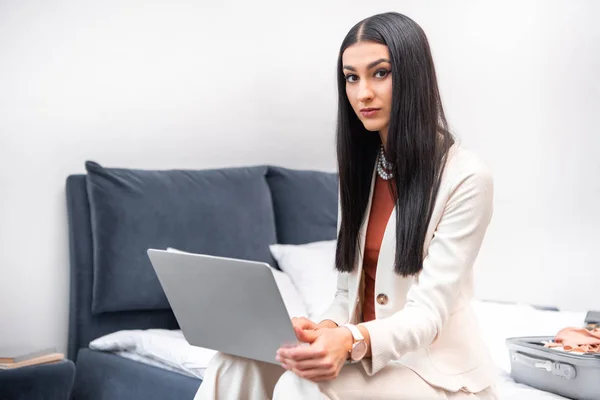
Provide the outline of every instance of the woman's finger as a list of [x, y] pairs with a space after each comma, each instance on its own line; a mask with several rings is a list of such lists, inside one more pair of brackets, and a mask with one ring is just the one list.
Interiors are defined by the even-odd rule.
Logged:
[[327, 355], [327, 351], [319, 346], [310, 345], [312, 346], [300, 346], [293, 348], [279, 349], [278, 354], [284, 361], [287, 360], [300, 361], [312, 359], [325, 357]]
[[316, 369], [320, 369], [324, 370], [333, 368], [333, 362], [327, 357], [323, 357], [325, 358], [320, 358], [298, 361], [287, 359], [289, 360], [285, 360], [285, 364], [290, 367], [297, 370], [302, 371], [306, 371]]
[[318, 336], [318, 332], [311, 330], [305, 330], [294, 327], [295, 333], [298, 339], [302, 342], [307, 343], [311, 343], [315, 341]]
[[304, 317], [293, 317], [291, 320], [292, 324], [294, 328], [298, 328], [303, 330], [306, 329], [314, 329], [317, 325], [312, 321]]

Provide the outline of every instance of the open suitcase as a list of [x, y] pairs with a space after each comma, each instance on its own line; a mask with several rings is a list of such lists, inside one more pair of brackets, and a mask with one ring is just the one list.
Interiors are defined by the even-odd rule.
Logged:
[[511, 367], [511, 377], [517, 382], [542, 390], [560, 395], [571, 399], [584, 400], [600, 400], [600, 354], [578, 354], [560, 351], [544, 347], [543, 341], [552, 341], [554, 337], [541, 336], [537, 337], [529, 337], [507, 338], [506, 343], [510, 355]]

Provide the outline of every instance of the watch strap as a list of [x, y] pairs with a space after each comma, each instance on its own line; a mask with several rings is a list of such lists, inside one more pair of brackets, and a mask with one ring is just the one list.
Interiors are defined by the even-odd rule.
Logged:
[[364, 340], [364, 338], [362, 334], [356, 325], [348, 324], [344, 324], [343, 327], [345, 327], [351, 331], [355, 344], [356, 342]]

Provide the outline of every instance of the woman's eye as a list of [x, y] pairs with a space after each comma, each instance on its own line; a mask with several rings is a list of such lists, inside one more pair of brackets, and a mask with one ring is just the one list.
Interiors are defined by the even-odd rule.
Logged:
[[347, 82], [352, 83], [356, 82], [357, 77], [355, 76], [357, 75], [348, 74], [350, 75], [346, 75], [345, 78]]
[[375, 74], [375, 76], [379, 78], [383, 78], [389, 74], [389, 72], [388, 70], [380, 69], [382, 70], [378, 70]]

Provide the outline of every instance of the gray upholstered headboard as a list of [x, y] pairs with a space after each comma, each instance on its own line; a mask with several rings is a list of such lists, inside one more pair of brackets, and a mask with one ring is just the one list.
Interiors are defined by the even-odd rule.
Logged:
[[[75, 360], [78, 350], [97, 337], [120, 330], [159, 328], [177, 329], [178, 325], [156, 282], [150, 265], [142, 248], [173, 246], [184, 250], [236, 257], [261, 258], [268, 257], [268, 243], [298, 244], [335, 238], [337, 217], [337, 174], [314, 171], [293, 170], [276, 167], [255, 167], [206, 171], [149, 171], [104, 168], [94, 163], [86, 163], [87, 175], [70, 175], [66, 181], [70, 259], [70, 305], [68, 347], [68, 358]], [[219, 223], [220, 233], [204, 226], [207, 216], [218, 217], [219, 213], [233, 217], [230, 225]], [[227, 191], [219, 192], [219, 181], [249, 195], [241, 199]], [[252, 217], [264, 222], [258, 237], [253, 230], [245, 236], [239, 233], [256, 225]], [[195, 207], [193, 214], [204, 215], [203, 219], [188, 218], [184, 207]], [[161, 210], [176, 210], [178, 214], [162, 213], [152, 209], [159, 203]], [[246, 186], [238, 182], [248, 182], [248, 174], [254, 174], [255, 184]], [[186, 196], [196, 199], [191, 204], [179, 201]], [[227, 243], [226, 237], [238, 238], [235, 246]], [[243, 252], [244, 245], [240, 240], [250, 240], [246, 247], [251, 253]], [[184, 225], [188, 232], [183, 236], [177, 228]], [[244, 181], [233, 182], [236, 173]], [[239, 226], [239, 221], [248, 222], [248, 227]], [[189, 229], [193, 229], [194, 237], [189, 240]], [[261, 204], [257, 212], [256, 203], [260, 199]], [[178, 202], [175, 206], [168, 206], [173, 201]]]

